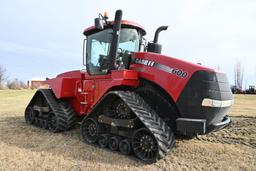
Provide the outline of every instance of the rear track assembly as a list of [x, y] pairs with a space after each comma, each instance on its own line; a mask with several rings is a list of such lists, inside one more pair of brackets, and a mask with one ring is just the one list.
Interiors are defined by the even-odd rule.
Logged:
[[76, 114], [66, 101], [56, 99], [54, 95], [50, 89], [41, 89], [36, 92], [36, 93], [30, 102], [25, 111], [25, 119], [28, 124], [30, 124], [43, 128], [48, 129], [53, 132], [59, 132], [68, 130], [73, 127], [76, 122]]

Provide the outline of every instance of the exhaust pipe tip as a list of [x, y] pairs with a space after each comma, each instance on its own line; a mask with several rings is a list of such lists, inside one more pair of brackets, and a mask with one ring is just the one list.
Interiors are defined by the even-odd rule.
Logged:
[[159, 35], [160, 32], [168, 29], [168, 26], [160, 26], [155, 32], [154, 41], [152, 42], [157, 43], [158, 43], [158, 39]]
[[157, 53], [161, 54], [162, 46], [162, 45], [158, 43], [158, 39], [159, 35], [160, 32], [168, 29], [168, 26], [161, 26], [155, 31], [155, 35], [154, 38], [153, 43], [148, 43], [148, 46], [147, 51], [150, 52]]

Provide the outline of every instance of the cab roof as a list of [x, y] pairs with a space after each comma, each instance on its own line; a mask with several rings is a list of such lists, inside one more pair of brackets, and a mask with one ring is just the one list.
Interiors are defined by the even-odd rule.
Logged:
[[[121, 21], [122, 27], [123, 28], [134, 28], [141, 32], [143, 36], [146, 35], [146, 31], [145, 31], [144, 27], [134, 22], [125, 20], [123, 20]], [[101, 30], [96, 29], [96, 27], [95, 26], [91, 26], [91, 27], [85, 29], [83, 33], [85, 36], [101, 31]], [[105, 27], [104, 29], [109, 28], [113, 27], [114, 21], [110, 21], [108, 25], [104, 24], [104, 28]]]

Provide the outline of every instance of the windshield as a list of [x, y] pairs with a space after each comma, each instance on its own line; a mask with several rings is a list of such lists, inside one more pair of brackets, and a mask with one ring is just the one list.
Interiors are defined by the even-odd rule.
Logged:
[[122, 51], [137, 52], [138, 52], [139, 48], [139, 35], [136, 29], [127, 28], [123, 28], [121, 31], [121, 34], [119, 42], [119, 47]]
[[[111, 29], [106, 29], [104, 30], [87, 36], [86, 53], [87, 69], [89, 73], [90, 74], [94, 75], [98, 75], [107, 74], [108, 72], [110, 58], [109, 53], [111, 45], [112, 40], [112, 36], [113, 30]], [[139, 48], [139, 35], [136, 29], [126, 28], [122, 28], [120, 34], [118, 49], [118, 53], [116, 57], [116, 62], [119, 62], [117, 61], [120, 57], [127, 56], [129, 59], [129, 55], [134, 52], [138, 52]]]

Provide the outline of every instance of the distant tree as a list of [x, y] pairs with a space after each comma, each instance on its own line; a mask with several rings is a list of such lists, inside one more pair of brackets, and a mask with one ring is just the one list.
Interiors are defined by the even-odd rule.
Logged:
[[234, 80], [236, 89], [242, 90], [244, 72], [242, 65], [240, 61], [238, 61], [235, 66], [234, 69]]
[[10, 89], [26, 89], [27, 87], [27, 85], [22, 81], [16, 78], [14, 80], [10, 81], [7, 82], [7, 87]]
[[3, 89], [4, 87], [4, 85], [7, 79], [6, 73], [6, 69], [1, 65], [0, 66], [0, 89]]
[[[255, 80], [256, 81], [256, 65], [255, 66], [255, 73], [254, 82]], [[255, 82], [255, 84], [256, 86], [256, 82]]]
[[14, 80], [10, 81], [7, 82], [7, 87], [10, 89], [20, 89], [19, 82], [19, 81], [16, 77]]
[[29, 88], [28, 87], [24, 82], [20, 80], [19, 83], [20, 88], [25, 89]]

